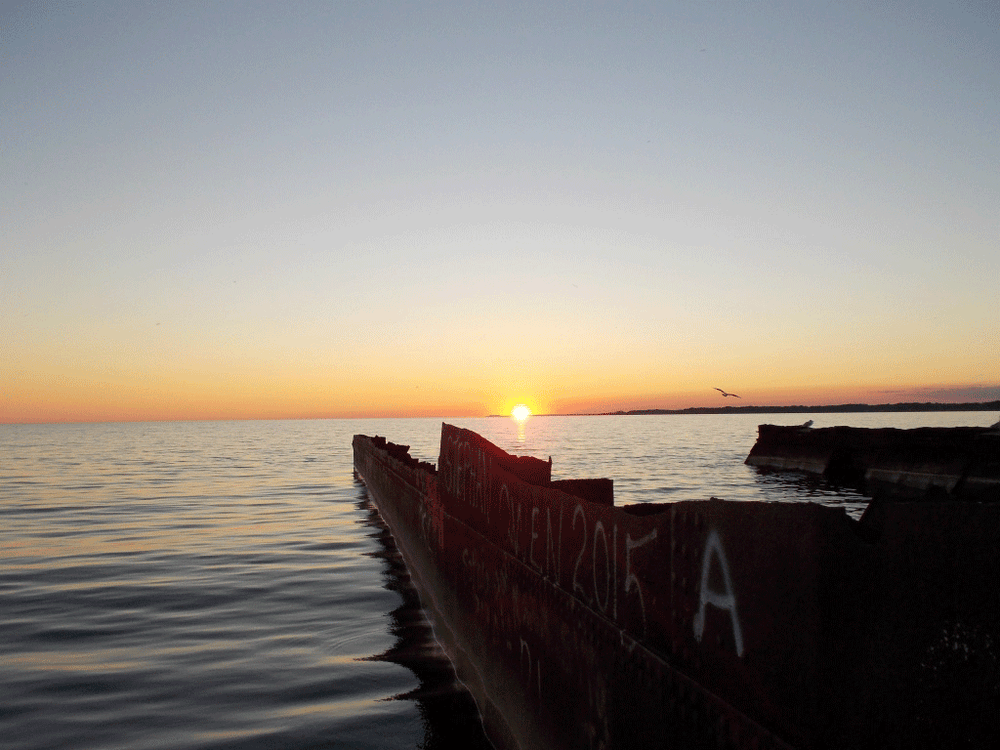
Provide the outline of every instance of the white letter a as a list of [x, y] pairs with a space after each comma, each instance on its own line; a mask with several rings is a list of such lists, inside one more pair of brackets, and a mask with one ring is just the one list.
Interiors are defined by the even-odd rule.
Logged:
[[[737, 656], [743, 656], [743, 644], [740, 626], [736, 609], [736, 603], [726, 557], [717, 531], [713, 528], [708, 537], [703, 557], [700, 587], [699, 609], [694, 619], [694, 633], [698, 643], [702, 639], [705, 623], [705, 609], [708, 604], [729, 612], [731, 620]], [[721, 593], [709, 589], [709, 574], [713, 553], [718, 557], [724, 581], [725, 591]]]

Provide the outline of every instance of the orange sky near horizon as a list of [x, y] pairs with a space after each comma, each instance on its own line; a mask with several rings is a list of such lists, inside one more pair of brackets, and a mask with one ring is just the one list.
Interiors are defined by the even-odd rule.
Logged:
[[672, 389], [661, 382], [653, 386], [627, 378], [627, 372], [610, 367], [578, 380], [532, 377], [521, 374], [456, 373], [451, 376], [375, 369], [368, 373], [345, 374], [317, 369], [275, 373], [264, 368], [235, 367], [228, 373], [177, 368], [162, 373], [117, 371], [97, 374], [53, 372], [41, 378], [37, 369], [7, 378], [0, 400], [0, 423], [313, 418], [416, 417], [448, 417], [508, 414], [516, 404], [525, 403], [534, 414], [604, 413], [622, 410], [727, 406], [820, 405], [849, 403], [950, 402], [987, 401], [1000, 398], [1000, 387], [980, 384], [927, 386], [919, 383], [830, 384], [811, 387], [791, 384], [776, 387], [765, 382], [731, 377], [705, 381], [740, 395], [740, 399], [724, 397], [710, 387], [679, 381]]

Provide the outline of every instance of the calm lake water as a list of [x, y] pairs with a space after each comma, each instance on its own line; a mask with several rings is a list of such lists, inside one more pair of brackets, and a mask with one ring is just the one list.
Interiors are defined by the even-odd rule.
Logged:
[[[391, 541], [352, 470], [351, 437], [357, 432], [411, 445], [411, 455], [437, 463], [441, 419], [379, 419], [0, 426], [0, 748], [175, 748], [406, 748], [485, 747], [475, 710], [438, 650]], [[522, 428], [507, 418], [445, 420], [478, 432], [510, 452], [553, 459], [553, 478], [612, 477], [618, 503], [720, 498], [837, 504], [858, 515], [865, 503], [857, 494], [794, 475], [761, 474], [742, 463], [754, 442], [758, 423], [872, 426], [985, 426], [997, 421], [993, 412], [942, 413], [604, 417], [531, 417]]]

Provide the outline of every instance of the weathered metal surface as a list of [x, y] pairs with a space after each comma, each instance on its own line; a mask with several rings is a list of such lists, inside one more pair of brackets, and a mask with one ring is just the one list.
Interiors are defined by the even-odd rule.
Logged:
[[989, 428], [963, 428], [873, 429], [842, 427], [820, 428], [759, 425], [757, 440], [746, 460], [749, 465], [775, 470], [796, 470], [826, 476], [835, 481], [859, 487], [871, 494], [911, 499], [933, 496], [982, 501], [1000, 500], [1000, 430]]
[[[931, 715], [934, 728], [996, 739], [995, 716], [1000, 704], [998, 558], [992, 538], [1000, 531], [1000, 506], [973, 504], [881, 504], [859, 525], [839, 510], [816, 505], [707, 501], [613, 507], [606, 482], [551, 483], [549, 463], [512, 457], [474, 433], [444, 425], [438, 471], [379, 439], [354, 436], [355, 466], [392, 531], [443, 645], [480, 706], [488, 730], [499, 746], [531, 748], [731, 747], [876, 747], [914, 734], [917, 746]], [[938, 695], [944, 688], [965, 698], [944, 714], [961, 709], [962, 721], [942, 720]], [[975, 675], [955, 663], [955, 642], [979, 651]], [[573, 488], [600, 501], [592, 502], [564, 491]]]

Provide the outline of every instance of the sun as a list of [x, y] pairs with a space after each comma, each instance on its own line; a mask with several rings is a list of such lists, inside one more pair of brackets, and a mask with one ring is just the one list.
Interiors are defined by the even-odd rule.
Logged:
[[511, 410], [511, 415], [516, 421], [522, 422], [528, 418], [531, 414], [531, 410], [524, 404], [518, 404]]

